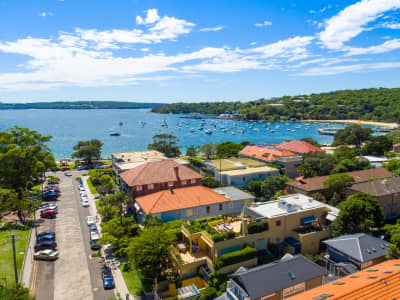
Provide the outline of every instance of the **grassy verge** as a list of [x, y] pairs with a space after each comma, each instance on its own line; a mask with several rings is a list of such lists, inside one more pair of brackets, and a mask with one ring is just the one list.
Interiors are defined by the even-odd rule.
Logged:
[[12, 245], [10, 240], [9, 240], [11, 232], [16, 234], [16, 246], [17, 264], [18, 276], [20, 274], [25, 252], [27, 245], [30, 231], [28, 227], [24, 228], [23, 229], [22, 225], [20, 229], [6, 230], [0, 230], [0, 278], [5, 278], [9, 284], [14, 282], [14, 275], [13, 256]]
[[93, 185], [90, 178], [88, 178], [87, 181], [87, 183], [92, 194], [98, 194], [96, 187]]
[[139, 280], [134, 269], [132, 268], [128, 271], [123, 271], [123, 267], [122, 264], [120, 268], [122, 273], [125, 283], [130, 293], [134, 295], [141, 295], [142, 293], [142, 288]]

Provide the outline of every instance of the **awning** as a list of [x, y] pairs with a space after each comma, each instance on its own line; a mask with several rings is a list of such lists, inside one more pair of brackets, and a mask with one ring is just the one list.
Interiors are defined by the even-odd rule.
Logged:
[[301, 225], [305, 225], [310, 224], [316, 221], [316, 218], [313, 216], [309, 216], [307, 217], [301, 218]]
[[289, 245], [293, 247], [297, 247], [301, 246], [301, 245], [300, 241], [299, 241], [292, 237], [287, 237], [289, 238], [285, 238], [285, 242]]

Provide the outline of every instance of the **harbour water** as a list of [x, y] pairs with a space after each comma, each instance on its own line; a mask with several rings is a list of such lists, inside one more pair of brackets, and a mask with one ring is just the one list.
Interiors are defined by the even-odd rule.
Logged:
[[[318, 134], [318, 128], [325, 127], [344, 128], [344, 124], [331, 124], [292, 122], [274, 122], [270, 123], [237, 121], [208, 118], [203, 121], [199, 119], [191, 119], [181, 118], [185, 115], [171, 115], [155, 114], [146, 109], [124, 109], [120, 110], [0, 110], [0, 131], [16, 125], [36, 130], [42, 134], [54, 137], [49, 144], [56, 158], [70, 157], [73, 145], [78, 141], [96, 138], [104, 143], [102, 157], [110, 157], [110, 153], [117, 152], [146, 150], [148, 144], [152, 142], [152, 135], [163, 133], [173, 134], [179, 138], [179, 146], [183, 152], [190, 145], [196, 146], [211, 142], [220, 143], [226, 141], [238, 142], [245, 141], [261, 144], [274, 144], [289, 140], [299, 139], [305, 137], [310, 137], [323, 144], [332, 142], [333, 136]], [[110, 132], [118, 132], [121, 136], [110, 136]], [[201, 123], [205, 123], [202, 130], [200, 130]], [[168, 126], [161, 126], [164, 122]], [[209, 133], [205, 133], [208, 128]]]

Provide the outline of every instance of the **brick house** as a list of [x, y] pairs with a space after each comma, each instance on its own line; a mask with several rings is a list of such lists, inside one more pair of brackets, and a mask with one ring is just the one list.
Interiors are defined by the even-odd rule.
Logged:
[[180, 164], [173, 160], [169, 159], [160, 161], [146, 163], [124, 172], [120, 176], [121, 180], [120, 185], [120, 190], [127, 192], [127, 194], [133, 197], [140, 196], [172, 188], [177, 188], [198, 185], [202, 184], [200, 180], [203, 176], [190, 168]]

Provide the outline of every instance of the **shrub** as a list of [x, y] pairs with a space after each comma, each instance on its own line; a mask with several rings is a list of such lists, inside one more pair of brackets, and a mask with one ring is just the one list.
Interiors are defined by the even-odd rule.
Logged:
[[123, 263], [122, 266], [122, 271], [125, 272], [129, 272], [131, 269], [131, 265], [128, 263]]
[[249, 234], [253, 234], [263, 232], [268, 230], [269, 228], [268, 223], [265, 221], [257, 221], [248, 224], [248, 232]]
[[201, 297], [200, 295], [199, 300], [212, 300], [216, 298], [217, 296], [217, 290], [213, 287], [208, 287], [201, 291]]
[[257, 252], [256, 249], [250, 246], [246, 246], [246, 247], [240, 250], [225, 254], [222, 255], [214, 261], [214, 268], [218, 270], [219, 269], [225, 266], [234, 264], [251, 259], [255, 257]]

